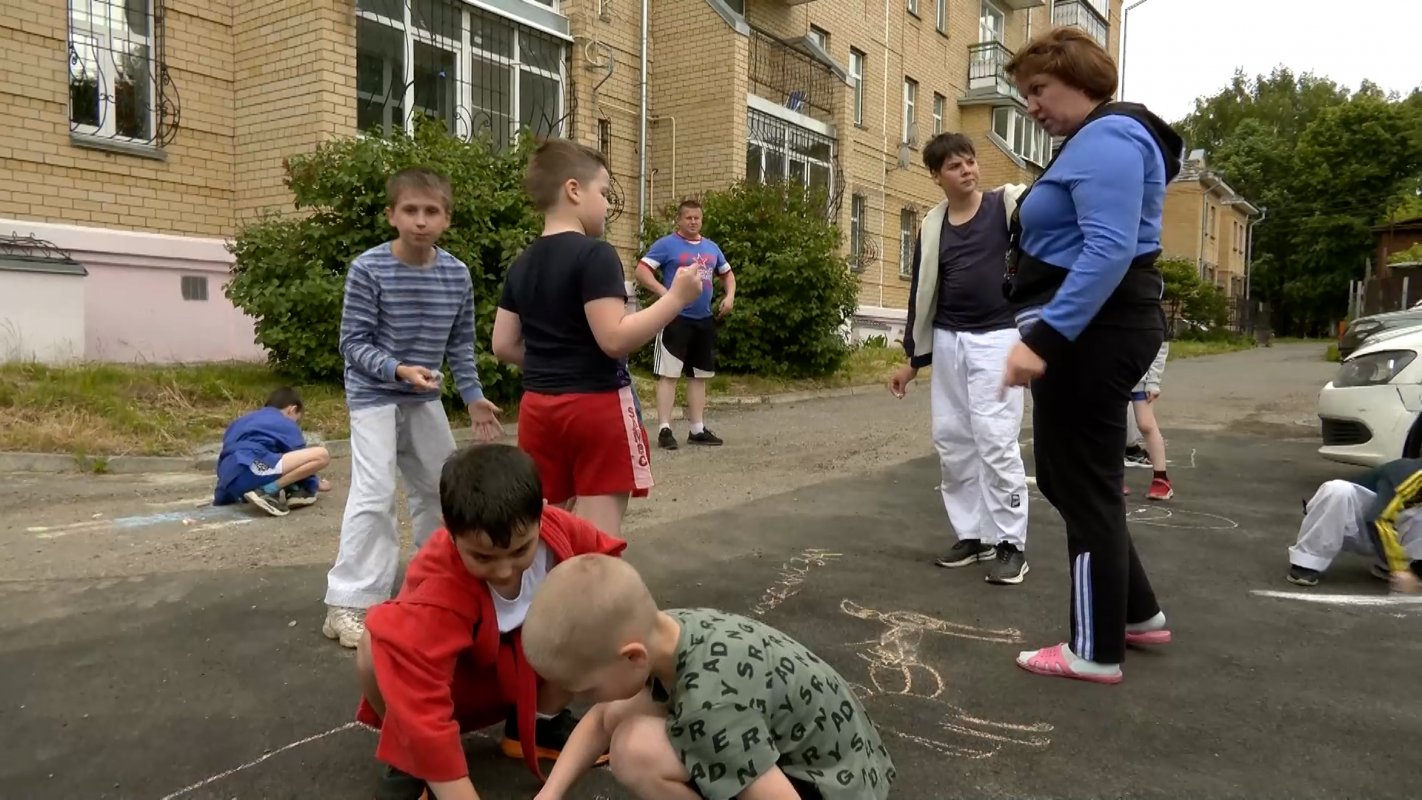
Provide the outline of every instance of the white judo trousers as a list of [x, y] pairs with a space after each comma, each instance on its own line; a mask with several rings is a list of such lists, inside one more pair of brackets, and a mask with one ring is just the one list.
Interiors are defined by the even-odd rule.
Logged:
[[436, 400], [401, 405], [391, 404], [350, 411], [351, 483], [342, 523], [338, 556], [328, 575], [327, 605], [364, 609], [391, 598], [399, 565], [400, 548], [396, 512], [397, 474], [404, 479], [416, 549], [443, 525], [438, 486], [444, 462], [457, 449], [442, 403]]
[[933, 363], [931, 375], [931, 403], [932, 433], [942, 470], [941, 494], [947, 514], [959, 540], [976, 539], [988, 544], [1010, 543], [1024, 550], [1028, 518], [1026, 476], [1019, 443], [1024, 404], [1024, 389], [1014, 388], [1001, 397], [1001, 384], [1007, 355], [1020, 338], [1016, 328], [982, 333], [963, 333], [935, 328], [933, 332]]
[[[1383, 556], [1378, 553], [1365, 528], [1364, 516], [1376, 497], [1375, 492], [1346, 480], [1333, 480], [1323, 483], [1307, 505], [1307, 510], [1296, 544], [1288, 549], [1291, 565], [1322, 572], [1327, 569], [1341, 551], [1369, 557], [1374, 564], [1382, 564]], [[1422, 559], [1422, 516], [1416, 508], [1405, 510], [1398, 518], [1395, 529], [1410, 559]]]

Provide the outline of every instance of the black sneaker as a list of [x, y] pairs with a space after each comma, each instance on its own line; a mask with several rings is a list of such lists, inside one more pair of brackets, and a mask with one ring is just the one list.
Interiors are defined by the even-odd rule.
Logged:
[[1124, 457], [1124, 466], [1134, 468], [1152, 468], [1153, 465], [1148, 455], [1143, 454], [1129, 454]]
[[688, 437], [688, 443], [705, 446], [721, 446], [724, 442], [707, 428], [703, 428], [702, 433], [691, 433]]
[[934, 561], [937, 566], [948, 568], [956, 568], [968, 566], [978, 562], [993, 559], [995, 551], [992, 545], [984, 544], [979, 539], [959, 540], [950, 550], [947, 555]]
[[275, 495], [269, 494], [260, 489], [247, 492], [242, 496], [245, 501], [259, 508], [268, 514], [275, 517], [284, 516], [289, 513], [289, 508], [285, 500], [279, 493]]
[[658, 444], [660, 448], [667, 450], [676, 450], [679, 446], [674, 434], [669, 427], [664, 427], [660, 429], [658, 436]]
[[289, 508], [307, 507], [316, 503], [317, 499], [317, 493], [303, 487], [297, 486], [291, 486], [284, 491], [284, 495], [286, 503]]
[[[535, 732], [535, 749], [537, 758], [541, 760], [557, 760], [579, 720], [570, 710], [565, 709], [553, 717], [536, 719]], [[517, 728], [516, 716], [512, 712], [507, 716], [501, 747], [503, 753], [509, 758], [522, 759], [524, 755]], [[608, 754], [604, 752], [594, 764], [601, 765], [608, 761]]]
[[420, 800], [428, 788], [425, 782], [386, 764], [378, 783], [375, 795], [375, 800]]
[[1009, 543], [1000, 543], [995, 548], [995, 559], [989, 566], [985, 580], [990, 583], [1008, 585], [1021, 584], [1030, 568], [1025, 559], [1025, 553], [1014, 545]]
[[1321, 577], [1321, 572], [1291, 564], [1287, 577], [1288, 582], [1301, 586], [1308, 587], [1312, 587], [1317, 585]]

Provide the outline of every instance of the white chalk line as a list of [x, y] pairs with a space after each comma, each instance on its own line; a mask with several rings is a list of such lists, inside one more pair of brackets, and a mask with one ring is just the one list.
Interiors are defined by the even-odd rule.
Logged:
[[352, 721], [322, 733], [313, 735], [268, 752], [253, 760], [200, 781], [165, 796], [160, 800], [173, 800], [203, 787], [260, 764], [269, 759], [282, 753], [355, 727], [365, 727], [360, 722]]
[[198, 508], [205, 507], [211, 504], [213, 498], [209, 495], [204, 496], [164, 502], [149, 502], [144, 504], [151, 508], [174, 508], [185, 507]]
[[1315, 593], [1266, 590], [1251, 590], [1251, 594], [1263, 597], [1296, 600], [1318, 604], [1361, 607], [1405, 606], [1422, 605], [1422, 596], [1396, 595], [1367, 595]]

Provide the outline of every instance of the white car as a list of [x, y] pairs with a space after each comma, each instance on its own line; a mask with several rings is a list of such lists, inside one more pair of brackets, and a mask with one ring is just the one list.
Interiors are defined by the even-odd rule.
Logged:
[[1422, 406], [1422, 336], [1422, 325], [1382, 332], [1371, 338], [1342, 363], [1335, 378], [1320, 391], [1318, 402], [1323, 444], [1318, 453], [1330, 460], [1355, 465], [1373, 467], [1398, 458], [1422, 456], [1422, 426], [1418, 422]]

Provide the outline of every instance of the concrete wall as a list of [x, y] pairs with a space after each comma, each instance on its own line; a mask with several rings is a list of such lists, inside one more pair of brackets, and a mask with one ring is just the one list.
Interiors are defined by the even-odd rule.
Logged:
[[38, 272], [15, 271], [0, 267], [0, 362], [33, 361], [49, 364], [60, 364], [83, 358], [85, 345], [85, 280], [84, 276]]

